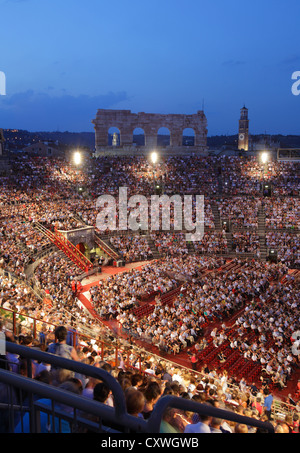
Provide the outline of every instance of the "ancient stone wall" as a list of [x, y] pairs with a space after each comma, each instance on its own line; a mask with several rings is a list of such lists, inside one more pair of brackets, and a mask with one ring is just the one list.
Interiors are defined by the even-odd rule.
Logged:
[[182, 147], [183, 131], [188, 128], [194, 131], [194, 147], [204, 151], [207, 146], [207, 120], [203, 111], [199, 111], [195, 114], [157, 114], [140, 112], [135, 114], [128, 110], [116, 110], [98, 109], [96, 117], [93, 121], [95, 132], [95, 141], [96, 151], [104, 147], [108, 146], [108, 132], [110, 128], [117, 128], [120, 133], [120, 147], [133, 146], [133, 140], [134, 130], [138, 128], [144, 130], [145, 148], [152, 148], [157, 146], [157, 139], [159, 128], [167, 128], [170, 132], [170, 146], [175, 148]]

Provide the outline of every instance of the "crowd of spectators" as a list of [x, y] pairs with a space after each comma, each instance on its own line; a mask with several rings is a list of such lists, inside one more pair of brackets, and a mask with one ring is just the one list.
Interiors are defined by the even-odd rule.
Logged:
[[[51, 244], [34, 226], [37, 221], [50, 228], [65, 229], [77, 228], [85, 224], [95, 226], [97, 217], [96, 198], [105, 193], [117, 196], [120, 187], [128, 187], [128, 195], [140, 193], [149, 197], [153, 192], [153, 180], [157, 180], [167, 194], [190, 193], [205, 195], [205, 225], [207, 229], [201, 242], [192, 244], [196, 253], [190, 256], [184, 233], [152, 233], [151, 237], [159, 252], [166, 257], [150, 263], [139, 269], [111, 276], [90, 288], [90, 299], [102, 320], [115, 320], [132, 335], [148, 342], [172, 356], [187, 348], [202, 352], [204, 328], [217, 321], [223, 327], [213, 331], [213, 343], [216, 348], [227, 342], [247, 360], [262, 365], [265, 378], [283, 389], [299, 362], [299, 358], [291, 353], [290, 337], [299, 327], [299, 290], [292, 277], [286, 276], [290, 267], [299, 264], [298, 247], [299, 235], [275, 231], [279, 229], [299, 229], [299, 199], [296, 195], [299, 183], [296, 177], [297, 164], [269, 162], [267, 168], [255, 159], [236, 157], [210, 157], [188, 158], [174, 157], [163, 159], [155, 167], [143, 157], [126, 157], [94, 159], [91, 166], [79, 171], [66, 161], [53, 160], [48, 167], [42, 159], [19, 157], [10, 175], [0, 179], [2, 190], [0, 224], [0, 265], [2, 272], [9, 271], [23, 281], [16, 282], [4, 276], [0, 276], [0, 303], [2, 309], [16, 311], [54, 325], [64, 324], [78, 328], [82, 322], [99, 334], [98, 322], [85, 315], [74, 294], [71, 283], [83, 272], [58, 252], [51, 253], [37, 265], [30, 284], [38, 291], [34, 293], [26, 279], [26, 268], [32, 261], [32, 256]], [[148, 372], [137, 381], [137, 372], [126, 370], [124, 364], [111, 370], [124, 389], [127, 402], [141, 400], [143, 404], [137, 414], [147, 419], [157, 399], [164, 394], [174, 394], [186, 398], [220, 403], [222, 407], [230, 407], [255, 417], [268, 417], [267, 408], [260, 413], [256, 408], [263, 402], [264, 392], [253, 395], [247, 386], [236, 395], [226, 386], [232, 378], [206, 367], [205, 377], [199, 381], [193, 375], [175, 370], [166, 370], [162, 362], [149, 361], [149, 357], [144, 364]], [[235, 258], [233, 268], [225, 273], [218, 271], [227, 262], [217, 256], [230, 250], [238, 253], [254, 253], [259, 259], [258, 222], [258, 212], [261, 207], [266, 213], [266, 246], [278, 249], [279, 264]], [[152, 253], [144, 237], [139, 235], [125, 236], [118, 235], [111, 237], [112, 244], [127, 261], [151, 259]], [[183, 432], [197, 420], [186, 414], [176, 415], [177, 426], [172, 414], [168, 412], [162, 426]], [[221, 219], [229, 219], [233, 232], [233, 244], [228, 244], [225, 232], [215, 231], [215, 220], [212, 208], [214, 203], [218, 208]], [[90, 347], [77, 350], [79, 359], [102, 366], [97, 350]], [[152, 313], [140, 319], [135, 310], [142, 300], [156, 295]], [[267, 180], [272, 183], [272, 198], [261, 197], [261, 182]], [[176, 288], [181, 289], [171, 304], [162, 304], [163, 295]], [[61, 379], [49, 373], [49, 383], [63, 384]], [[131, 399], [133, 382], [140, 382], [138, 393]], [[32, 327], [30, 322], [22, 321], [23, 335]], [[208, 430], [221, 429], [216, 421], [210, 421]], [[227, 331], [227, 323], [242, 309], [241, 313]], [[93, 383], [83, 380], [82, 391], [93, 387]], [[27, 335], [26, 344], [42, 347]], [[250, 427], [226, 426], [230, 432]], [[85, 196], [80, 195], [76, 189], [80, 185], [84, 188]], [[49, 296], [50, 304], [46, 304], [41, 292]], [[33, 378], [41, 377], [35, 369]], [[223, 197], [218, 199], [221, 184]], [[49, 340], [53, 341], [53, 333], [49, 333]], [[284, 424], [277, 425], [278, 433]]]
[[[266, 228], [290, 228], [297, 229], [299, 225], [299, 199], [294, 196], [278, 196], [262, 199], [260, 191], [244, 189], [242, 183], [237, 181], [236, 185], [240, 188], [241, 195], [224, 183], [226, 174], [230, 174], [234, 181], [240, 177], [247, 176], [254, 188], [260, 182], [261, 164], [258, 160], [233, 157], [229, 158], [211, 156], [206, 158], [195, 158], [191, 161], [184, 158], [171, 157], [158, 163], [154, 169], [147, 159], [140, 157], [134, 159], [127, 157], [100, 159], [95, 159], [91, 168], [85, 166], [85, 171], [75, 170], [72, 165], [55, 159], [49, 167], [44, 166], [43, 160], [39, 158], [26, 159], [21, 157], [15, 172], [8, 177], [2, 178], [0, 182], [5, 195], [1, 201], [3, 216], [0, 223], [2, 236], [11, 241], [7, 248], [4, 242], [1, 255], [8, 263], [9, 257], [8, 248], [12, 248], [14, 253], [27, 262], [26, 254], [32, 255], [32, 251], [37, 252], [49, 242], [34, 229], [34, 223], [39, 222], [57, 229], [77, 228], [86, 224], [96, 227], [98, 211], [96, 201], [98, 195], [107, 194], [118, 196], [119, 187], [128, 187], [128, 195], [139, 194], [146, 196], [149, 202], [153, 189], [153, 170], [157, 177], [169, 182], [163, 186], [165, 194], [184, 193], [204, 194], [205, 227], [211, 230], [215, 229], [215, 220], [212, 209], [213, 203], [218, 207], [221, 219], [229, 219], [232, 229], [256, 229], [258, 225], [258, 209], [262, 204], [266, 214]], [[278, 175], [285, 175], [296, 190], [297, 180], [294, 173], [298, 165], [273, 161], [268, 164], [271, 169], [268, 174], [272, 181], [273, 191], [276, 187]], [[204, 178], [204, 172], [208, 172], [216, 182], [222, 174], [224, 196], [220, 199], [215, 195], [215, 181], [209, 191], [210, 179]], [[74, 188], [81, 184], [85, 189], [85, 196], [79, 195]], [[177, 181], [178, 177], [187, 179], [182, 185]], [[190, 172], [182, 169], [184, 165], [189, 165]], [[16, 272], [22, 272], [24, 266], [20, 265]], [[171, 229], [174, 221], [173, 214], [171, 210]], [[107, 172], [107, 164], [112, 169]], [[193, 221], [196, 215], [193, 211]]]
[[[226, 273], [226, 282], [223, 273], [213, 276], [214, 272], [200, 278], [195, 278], [181, 286], [180, 293], [171, 306], [167, 304], [162, 305], [158, 297], [155, 307], [151, 314], [141, 319], [135, 317], [125, 316], [120, 321], [126, 329], [136, 336], [154, 344], [162, 350], [175, 354], [186, 348], [199, 342], [203, 328], [208, 322], [217, 321], [221, 324], [224, 320], [230, 320], [235, 313], [247, 304], [243, 316], [251, 316], [251, 321], [246, 322], [242, 316], [244, 330], [250, 328], [256, 332], [265, 334], [276, 325], [272, 336], [276, 346], [281, 348], [286, 354], [291, 355], [289, 339], [293, 332], [299, 328], [297, 318], [298, 314], [297, 310], [291, 317], [289, 313], [290, 309], [297, 307], [297, 300], [299, 293], [292, 283], [285, 287], [286, 291], [285, 296], [280, 281], [287, 269], [284, 265], [277, 265], [269, 264], [267, 267], [263, 264], [245, 261]], [[264, 303], [271, 295], [277, 300], [287, 300], [287, 304], [278, 309], [279, 320], [274, 320], [273, 313], [278, 311], [275, 303]], [[274, 358], [273, 350], [266, 350], [269, 359]], [[293, 358], [292, 361], [296, 366], [300, 358]], [[237, 328], [236, 335], [241, 335], [241, 331]], [[277, 283], [270, 286], [270, 280]], [[265, 315], [261, 316], [263, 305]], [[288, 339], [286, 345], [284, 340], [285, 335]], [[254, 308], [251, 312], [249, 307]]]
[[138, 304], [142, 297], [148, 296], [154, 293], [158, 293], [165, 294], [176, 286], [176, 281], [167, 275], [164, 268], [164, 263], [155, 261], [147, 264], [141, 269], [132, 269], [131, 271], [110, 276], [104, 280], [100, 280], [99, 285], [91, 287], [89, 291], [91, 299], [100, 316], [106, 319], [114, 319], [123, 316], [129, 316], [127, 310]]
[[82, 270], [64, 256], [61, 252], [55, 251], [42, 260], [35, 269], [34, 274], [35, 280], [38, 288], [44, 291], [51, 296], [51, 299], [61, 301], [62, 303], [67, 305], [73, 302], [74, 298], [71, 285], [73, 280], [77, 277], [82, 274]]
[[209, 232], [205, 232], [201, 240], [193, 242], [193, 246], [197, 253], [204, 254], [226, 254], [231, 249], [228, 247], [228, 243], [226, 235], [224, 231], [220, 232], [216, 231], [211, 231]]
[[257, 257], [261, 256], [260, 255], [260, 245], [259, 236], [257, 233], [250, 231], [244, 232], [232, 232], [232, 249], [236, 254], [245, 253], [250, 253]]
[[234, 196], [236, 197], [223, 198], [219, 201], [216, 202], [218, 207], [221, 219], [225, 219], [229, 221], [232, 228], [236, 229], [240, 229], [249, 228], [256, 229], [258, 226], [258, 209], [262, 201], [258, 198], [250, 198], [250, 199], [240, 196]]
[[138, 235], [129, 235], [117, 236], [115, 235], [110, 238], [110, 243], [114, 248], [121, 256], [125, 262], [144, 261], [148, 260], [153, 258], [153, 253], [146, 237]]
[[282, 196], [298, 196], [299, 192], [299, 163], [295, 162], [281, 162], [271, 158], [266, 164], [262, 163], [259, 156], [252, 156], [248, 158], [235, 156], [222, 156], [220, 160], [223, 194], [233, 196], [241, 194], [248, 196], [261, 196], [262, 183], [271, 183], [272, 187], [272, 192], [275, 197]]
[[[6, 332], [7, 340], [33, 348], [75, 360], [106, 371], [118, 382], [122, 390], [128, 414], [149, 420], [157, 402], [165, 395], [169, 395], [214, 407], [236, 414], [272, 424], [276, 433], [299, 433], [299, 416], [298, 412], [275, 419], [272, 414], [273, 395], [264, 381], [258, 386], [254, 385], [246, 386], [244, 382], [236, 383], [225, 371], [218, 373], [205, 365], [198, 374], [188, 370], [183, 370], [162, 359], [154, 358], [146, 354], [139, 358], [142, 369], [136, 367], [134, 361], [128, 366], [120, 352], [117, 364], [103, 360], [92, 344], [75, 347], [68, 343], [67, 330], [63, 325], [55, 329], [55, 335], [42, 343], [33, 339], [30, 335], [13, 336], [10, 332]], [[117, 403], [109, 387], [103, 380], [85, 376], [41, 362], [33, 361], [30, 376], [24, 359], [16, 354], [7, 353], [1, 363], [1, 367], [8, 367], [11, 371], [48, 385], [80, 395], [104, 405], [112, 407]], [[224, 433], [228, 434], [262, 432], [250, 424], [245, 424], [228, 420], [224, 417], [201, 416], [197, 413], [174, 408], [167, 408], [163, 414], [160, 426], [160, 433]], [[20, 415], [16, 411], [14, 433], [30, 432], [28, 414]], [[66, 433], [71, 433], [71, 426], [63, 416], [61, 422], [56, 421], [56, 429]], [[51, 430], [46, 416], [41, 412], [41, 431], [46, 433]], [[1, 413], [1, 432], [5, 432], [9, 425], [8, 417]], [[80, 414], [82, 418], [97, 421], [96, 417], [86, 412]], [[26, 399], [26, 394], [15, 392], [15, 403], [20, 402], [18, 398]], [[86, 433], [88, 429], [79, 423], [75, 432]], [[64, 405], [57, 408], [70, 414], [70, 408]], [[49, 406], [49, 400], [41, 399], [38, 395], [34, 398]], [[103, 424], [110, 428], [110, 422]], [[117, 426], [117, 419], [113, 427]]]
[[267, 198], [264, 203], [265, 207], [266, 219], [266, 227], [270, 229], [292, 229], [296, 231], [299, 230], [300, 222], [300, 209], [299, 198], [295, 197], [280, 197], [276, 198]]
[[152, 232], [150, 236], [154, 242], [155, 246], [158, 251], [160, 255], [164, 256], [167, 255], [171, 256], [182, 255], [187, 255], [189, 252], [188, 245], [186, 239], [185, 233], [180, 233], [160, 232]]
[[25, 282], [19, 281], [15, 281], [4, 275], [0, 275], [0, 306], [2, 309], [9, 310], [19, 313], [25, 314], [32, 315], [38, 314], [40, 319], [43, 320], [43, 304], [41, 300], [34, 294], [29, 286]]
[[281, 232], [279, 233], [275, 231], [269, 231], [266, 235], [266, 245], [269, 251], [271, 249], [276, 250], [278, 260], [284, 263], [289, 267], [292, 268], [293, 266], [299, 268], [300, 263], [299, 248], [299, 234], [292, 234], [285, 232]]

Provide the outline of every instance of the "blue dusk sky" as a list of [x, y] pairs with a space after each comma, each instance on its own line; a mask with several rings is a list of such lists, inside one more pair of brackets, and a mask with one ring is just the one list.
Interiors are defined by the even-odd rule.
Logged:
[[30, 131], [94, 131], [91, 122], [99, 108], [131, 110], [133, 112], [194, 114], [203, 107], [208, 121], [208, 135], [237, 134], [240, 109], [245, 104], [249, 111], [251, 134], [300, 134], [300, 97], [292, 94], [292, 73], [300, 70], [300, 0], [213, 0], [0, 0], [0, 41], [1, 45], [0, 66], [6, 77], [6, 95], [0, 95], [0, 128], [26, 129]]

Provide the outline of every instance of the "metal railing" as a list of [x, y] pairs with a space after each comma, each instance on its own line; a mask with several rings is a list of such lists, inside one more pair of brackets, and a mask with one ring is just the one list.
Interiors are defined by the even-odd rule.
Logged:
[[[105, 370], [19, 345], [14, 343], [6, 342], [6, 347], [8, 352], [22, 356], [27, 362], [28, 375], [31, 375], [33, 359], [101, 380], [107, 384], [113, 395], [114, 406], [112, 407], [91, 399], [36, 380], [4, 369], [0, 369], [0, 382], [2, 386], [2, 401], [0, 401], [0, 413], [2, 420], [2, 426], [8, 433], [21, 432], [37, 433], [42, 432], [41, 419], [41, 414], [45, 414], [48, 420], [47, 427], [48, 432], [62, 432], [62, 422], [68, 423], [69, 428], [68, 432], [110, 432], [127, 433], [131, 432], [140, 433], [159, 433], [165, 411], [168, 407], [224, 419], [254, 427], [267, 433], [274, 433], [274, 426], [269, 422], [264, 422], [229, 411], [175, 396], [163, 396], [157, 402], [151, 415], [148, 420], [128, 414], [126, 404], [125, 395], [118, 381]], [[20, 398], [17, 405], [13, 399], [14, 392], [27, 393], [26, 403]], [[6, 400], [3, 402], [3, 386], [6, 390]], [[27, 415], [27, 424], [23, 419]], [[88, 417], [93, 416], [93, 421]]]

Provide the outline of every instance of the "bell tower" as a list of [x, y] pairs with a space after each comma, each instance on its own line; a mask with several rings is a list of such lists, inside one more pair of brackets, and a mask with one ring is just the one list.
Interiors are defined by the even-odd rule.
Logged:
[[239, 122], [239, 126], [238, 145], [238, 149], [248, 151], [249, 147], [249, 124], [248, 113], [248, 109], [244, 106], [241, 110], [241, 114]]

